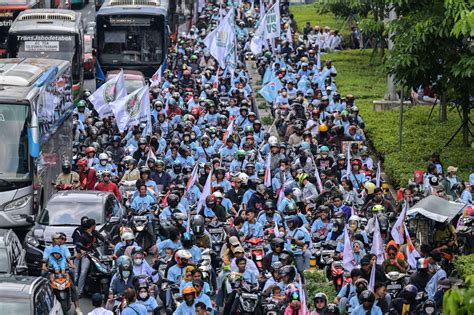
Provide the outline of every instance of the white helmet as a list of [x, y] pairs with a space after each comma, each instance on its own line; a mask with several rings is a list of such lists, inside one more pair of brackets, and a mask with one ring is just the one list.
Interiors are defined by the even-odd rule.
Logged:
[[246, 185], [248, 183], [249, 177], [246, 173], [241, 172], [238, 176], [242, 183]]
[[293, 191], [293, 195], [296, 201], [297, 202], [301, 201], [302, 193], [302, 191], [298, 188], [296, 187], [292, 189]]
[[100, 154], [99, 155], [99, 160], [108, 160], [109, 158], [109, 157], [106, 153], [102, 153]]
[[192, 258], [192, 254], [187, 250], [183, 249], [179, 250], [175, 253], [175, 259], [177, 263], [181, 263], [182, 259], [185, 259], [190, 260]]
[[125, 245], [126, 241], [133, 240], [135, 239], [135, 237], [133, 233], [131, 232], [124, 232], [121, 237], [121, 238], [122, 241]]
[[361, 219], [360, 217], [356, 215], [352, 215], [349, 219], [348, 222], [355, 221], [359, 224]]
[[278, 139], [274, 136], [270, 136], [268, 140], [269, 145], [272, 146], [278, 146]]

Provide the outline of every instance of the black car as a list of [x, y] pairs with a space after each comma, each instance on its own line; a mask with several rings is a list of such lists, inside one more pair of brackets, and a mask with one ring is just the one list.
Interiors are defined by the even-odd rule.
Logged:
[[0, 229], [0, 275], [9, 274], [21, 274], [26, 272], [27, 268], [25, 264], [25, 252], [20, 241], [17, 236], [13, 230], [4, 229]]
[[39, 277], [19, 276], [12, 275], [10, 276], [0, 277], [0, 309], [2, 314], [16, 314], [29, 315], [42, 314], [56, 315], [63, 314], [60, 304], [56, 299], [47, 279]]
[[[26, 252], [26, 264], [31, 275], [39, 275], [41, 270], [43, 251], [46, 246], [51, 245], [52, 239], [52, 235], [57, 232], [63, 232], [67, 235], [66, 243], [72, 255], [74, 255], [74, 247], [72, 237], [73, 232], [80, 224], [81, 218], [85, 216], [95, 219], [97, 224], [97, 229], [104, 235], [111, 235], [115, 237], [119, 237], [119, 229], [125, 214], [125, 212], [120, 203], [112, 193], [95, 191], [61, 191], [54, 194], [36, 218], [30, 216], [27, 220], [35, 224], [32, 230], [26, 235], [24, 244]], [[118, 239], [112, 239], [112, 242], [116, 243]], [[104, 249], [104, 253], [108, 251]]]

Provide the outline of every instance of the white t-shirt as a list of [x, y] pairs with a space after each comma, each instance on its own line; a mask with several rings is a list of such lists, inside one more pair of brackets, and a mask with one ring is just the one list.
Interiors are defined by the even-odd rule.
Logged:
[[109, 311], [102, 307], [98, 307], [100, 308], [96, 308], [92, 311], [87, 314], [89, 315], [113, 315], [113, 312]]

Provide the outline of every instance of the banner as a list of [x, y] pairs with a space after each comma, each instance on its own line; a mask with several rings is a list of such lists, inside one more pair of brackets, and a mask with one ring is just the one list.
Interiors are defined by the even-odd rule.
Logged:
[[382, 239], [379, 225], [378, 221], [377, 216], [374, 216], [375, 224], [374, 222], [375, 227], [373, 235], [373, 242], [371, 248], [370, 253], [376, 255], [377, 259], [377, 264], [382, 264], [384, 260], [384, 247]]
[[125, 131], [129, 127], [136, 125], [143, 121], [148, 121], [150, 114], [150, 109], [149, 90], [147, 85], [143, 87], [134, 91], [128, 95], [109, 104], [115, 116], [117, 125], [121, 132]]
[[205, 44], [209, 50], [210, 54], [216, 59], [222, 69], [226, 68], [226, 60], [230, 58], [227, 56], [232, 49], [235, 44], [234, 15], [234, 11], [235, 10], [231, 9], [224, 18], [217, 28], [208, 34], [204, 40]]
[[400, 245], [404, 243], [404, 231], [403, 233], [404, 222], [406, 214], [408, 202], [406, 202], [404, 207], [401, 213], [398, 217], [397, 220], [392, 229], [391, 232], [392, 237], [395, 242]]
[[150, 87], [160, 86], [158, 85], [161, 83], [162, 75], [162, 69], [163, 65], [161, 65], [158, 69], [152, 76], [150, 80], [151, 82]]
[[125, 81], [123, 71], [122, 69], [117, 76], [114, 77], [100, 86], [88, 99], [92, 104], [94, 108], [98, 113], [100, 118], [105, 118], [113, 115], [112, 108], [111, 110], [110, 104], [115, 101], [126, 96], [127, 94], [125, 86]]
[[274, 4], [267, 12], [265, 15], [264, 22], [265, 26], [265, 30], [264, 39], [267, 40], [267, 39], [280, 38], [281, 33], [280, 10], [279, 0], [277, 0]]
[[272, 81], [268, 83], [260, 89], [258, 93], [263, 97], [264, 97], [267, 102], [272, 103], [274, 102], [278, 95], [278, 91], [282, 89], [283, 87], [282, 83], [281, 82], [278, 77], [275, 77]]

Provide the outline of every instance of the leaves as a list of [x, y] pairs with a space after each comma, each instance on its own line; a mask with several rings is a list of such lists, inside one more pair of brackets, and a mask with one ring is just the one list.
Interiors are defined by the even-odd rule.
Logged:
[[[449, 315], [469, 315], [474, 313], [474, 276], [472, 274], [466, 277], [465, 284], [463, 288], [453, 288], [444, 293], [443, 300], [443, 313]], [[470, 263], [474, 262], [472, 259]]]

